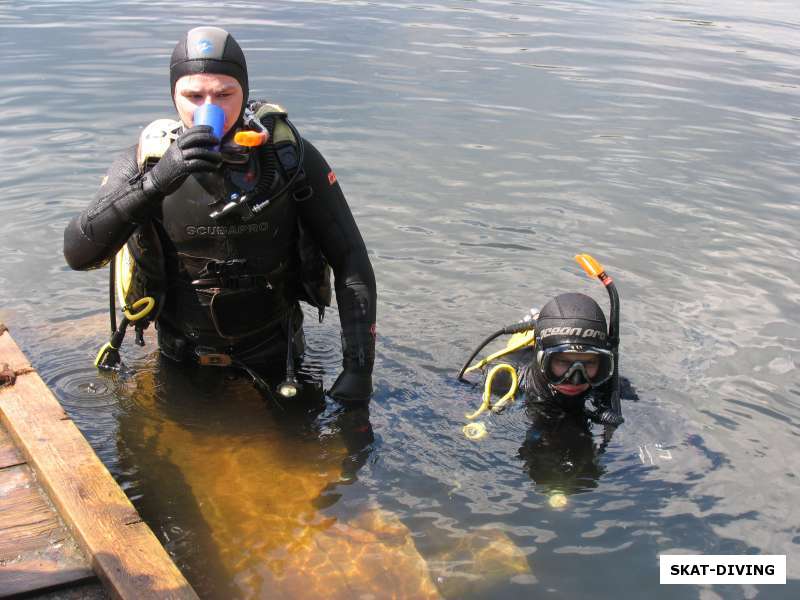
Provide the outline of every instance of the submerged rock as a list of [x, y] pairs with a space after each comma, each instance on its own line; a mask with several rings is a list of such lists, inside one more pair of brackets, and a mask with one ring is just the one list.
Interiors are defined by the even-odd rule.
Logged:
[[516, 545], [505, 532], [492, 528], [479, 528], [462, 536], [450, 545], [443, 548], [428, 559], [428, 565], [442, 594], [448, 598], [477, 597], [487, 594], [493, 587], [525, 574], [529, 582], [532, 576], [526, 555], [523, 550]]

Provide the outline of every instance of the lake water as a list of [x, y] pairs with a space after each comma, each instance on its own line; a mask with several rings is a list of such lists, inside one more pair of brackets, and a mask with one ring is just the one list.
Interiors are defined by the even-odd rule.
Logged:
[[[800, 467], [800, 324], [800, 13], [795, 2], [730, 0], [370, 2], [148, 2], [130, 1], [0, 3], [0, 159], [0, 316], [203, 598], [364, 596], [531, 597], [797, 598], [800, 593]], [[123, 378], [97, 374], [91, 360], [107, 334], [107, 271], [72, 273], [62, 260], [62, 231], [69, 218], [87, 205], [110, 161], [152, 119], [172, 116], [167, 71], [169, 53], [182, 32], [201, 23], [232, 31], [248, 56], [252, 96], [278, 100], [334, 167], [369, 248], [379, 289], [376, 389], [369, 416], [324, 410], [283, 412], [266, 405], [244, 381], [218, 375], [180, 378], [160, 369], [154, 342], [139, 350], [130, 336], [123, 355], [132, 372]], [[615, 278], [622, 300], [621, 369], [641, 398], [624, 404], [626, 422], [608, 439], [601, 430], [537, 427], [520, 402], [486, 420], [488, 437], [472, 442], [461, 433], [465, 415], [479, 404], [479, 391], [455, 382], [455, 373], [480, 339], [563, 291], [588, 292], [607, 308], [603, 287], [587, 278], [571, 259], [578, 252], [591, 252]], [[659, 586], [658, 555], [662, 553], [787, 554], [787, 586]], [[332, 384], [339, 361], [338, 320], [333, 309], [321, 326], [309, 317], [306, 371]]]

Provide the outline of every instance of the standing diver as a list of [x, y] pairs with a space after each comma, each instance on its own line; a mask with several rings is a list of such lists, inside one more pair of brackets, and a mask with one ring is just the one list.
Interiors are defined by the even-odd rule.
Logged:
[[[297, 132], [281, 106], [248, 99], [249, 84], [244, 53], [234, 38], [224, 29], [202, 26], [188, 31], [175, 46], [170, 63], [170, 92], [180, 120], [158, 119], [144, 129], [138, 144], [130, 147], [113, 163], [89, 207], [69, 222], [64, 233], [64, 255], [69, 266], [78, 270], [96, 269], [112, 261], [112, 338], [96, 358], [98, 366], [114, 367], [119, 361], [118, 348], [129, 322], [135, 324], [138, 342], [143, 343], [142, 328], [155, 321], [161, 353], [172, 360], [208, 366], [234, 366], [247, 372], [262, 392], [272, 394], [262, 375], [286, 364], [284, 385], [279, 390], [286, 398], [296, 394], [295, 361], [304, 350], [303, 315], [297, 300], [303, 300], [323, 311], [330, 302], [330, 267], [334, 274], [342, 340], [343, 368], [328, 394], [343, 404], [365, 405], [371, 396], [375, 341], [376, 284], [365, 245], [335, 175], [318, 150]], [[122, 325], [115, 326], [114, 295], [124, 305]], [[216, 114], [206, 126], [199, 114]]]
[[[486, 378], [482, 406], [466, 418], [473, 419], [489, 408], [497, 412], [520, 390], [533, 402], [568, 413], [583, 415], [596, 422], [614, 426], [623, 422], [620, 400], [620, 380], [618, 371], [619, 317], [619, 297], [613, 281], [595, 259], [582, 253], [575, 258], [590, 276], [599, 278], [609, 292], [611, 306], [611, 319], [608, 327], [603, 311], [593, 299], [581, 293], [564, 293], [549, 301], [538, 313], [521, 322], [502, 328], [487, 338], [472, 355], [459, 373], [459, 380], [466, 381], [463, 374], [491, 365]], [[502, 334], [514, 334], [504, 349], [489, 356], [470, 367], [470, 363], [485, 345]], [[490, 397], [501, 387], [508, 390], [493, 408]], [[492, 364], [502, 356], [512, 356], [514, 365], [506, 363]]]

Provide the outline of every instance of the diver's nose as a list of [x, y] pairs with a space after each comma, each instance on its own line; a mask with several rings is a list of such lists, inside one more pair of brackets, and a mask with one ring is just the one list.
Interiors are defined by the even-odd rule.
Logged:
[[568, 382], [573, 385], [582, 385], [580, 384], [588, 383], [585, 379], [582, 369], [576, 369], [569, 378]]

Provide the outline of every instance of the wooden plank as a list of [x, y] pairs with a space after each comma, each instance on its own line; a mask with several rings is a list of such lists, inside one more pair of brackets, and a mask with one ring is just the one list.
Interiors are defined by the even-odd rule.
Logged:
[[[132, 505], [39, 376], [35, 372], [18, 375], [14, 386], [0, 389], [0, 418], [75, 537], [92, 562], [92, 566], [112, 596], [125, 599], [158, 598], [197, 599], [195, 593], [146, 524], [142, 522]], [[0, 336], [0, 363], [23, 366], [26, 362], [7, 331]]]
[[94, 581], [76, 585], [72, 584], [67, 587], [62, 587], [50, 592], [38, 593], [34, 596], [25, 596], [31, 600], [108, 600], [109, 597], [100, 583], [96, 580]]
[[23, 562], [18, 564], [0, 566], [0, 581], [2, 585], [0, 592], [0, 598], [7, 598], [22, 594], [28, 594], [41, 592], [65, 586], [71, 586], [89, 580], [97, 580], [92, 570], [88, 567], [71, 569], [65, 569], [62, 562], [44, 559]]
[[0, 473], [0, 536], [0, 561], [5, 563], [11, 561], [24, 552], [46, 549], [52, 536], [63, 540], [67, 535], [66, 531], [58, 531], [60, 526], [56, 513], [47, 503], [38, 490], [29, 469], [25, 464], [5, 469]]
[[3, 426], [0, 424], [0, 470], [7, 467], [18, 465], [24, 463], [24, 459], [18, 450]]
[[15, 594], [32, 592], [96, 578], [89, 563], [59, 518], [54, 508], [40, 489], [29, 467], [24, 464], [0, 470], [0, 599]]

